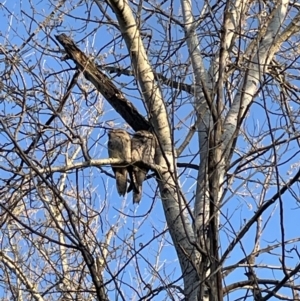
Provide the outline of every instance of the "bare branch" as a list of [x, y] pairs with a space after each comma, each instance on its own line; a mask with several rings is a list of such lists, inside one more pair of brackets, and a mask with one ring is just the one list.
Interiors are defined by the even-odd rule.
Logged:
[[135, 131], [142, 130], [149, 130], [151, 127], [148, 121], [142, 116], [140, 114], [130, 101], [126, 99], [123, 94], [104, 73], [102, 73], [92, 61], [84, 53], [80, 51], [70, 37], [64, 34], [56, 35], [56, 38], [62, 45], [65, 49], [68, 55], [65, 59], [72, 59], [88, 80], [92, 82], [97, 89], [107, 100], [112, 106], [124, 119]]

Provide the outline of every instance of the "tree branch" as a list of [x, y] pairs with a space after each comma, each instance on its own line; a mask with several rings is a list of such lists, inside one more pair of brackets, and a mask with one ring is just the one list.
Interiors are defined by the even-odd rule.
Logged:
[[151, 128], [150, 124], [138, 111], [131, 102], [127, 100], [123, 94], [105, 74], [99, 70], [95, 63], [84, 54], [75, 44], [70, 37], [65, 34], [61, 34], [55, 36], [59, 43], [64, 47], [67, 54], [68, 55], [61, 60], [72, 59], [80, 71], [82, 71], [86, 79], [93, 83], [96, 88], [105, 98], [110, 104], [123, 118], [135, 131], [142, 130], [148, 130]]
[[[194, 88], [192, 85], [181, 82], [175, 81], [174, 79], [166, 77], [163, 74], [154, 72], [154, 76], [157, 81], [160, 81], [165, 85], [178, 90], [187, 92], [189, 94], [193, 95], [194, 93]], [[111, 66], [101, 66], [103, 69], [110, 73], [122, 74], [123, 75], [130, 76], [134, 76], [134, 72], [132, 70], [128, 69]]]

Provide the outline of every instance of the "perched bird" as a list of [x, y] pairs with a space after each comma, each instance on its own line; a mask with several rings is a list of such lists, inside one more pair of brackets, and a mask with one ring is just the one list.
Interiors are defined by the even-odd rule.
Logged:
[[149, 172], [149, 167], [146, 165], [153, 164], [154, 160], [155, 150], [155, 137], [148, 131], [143, 130], [141, 131], [137, 131], [133, 136], [131, 140], [131, 156], [132, 164], [129, 168], [129, 174], [132, 182], [133, 196], [133, 203], [139, 203], [141, 199], [142, 195], [142, 184], [146, 177], [148, 170]]
[[[130, 136], [125, 130], [119, 129], [115, 129], [108, 132], [109, 141], [108, 142], [108, 153], [110, 158], [116, 158], [121, 160], [125, 163], [131, 163], [131, 141]], [[127, 176], [128, 172], [126, 166], [122, 166], [118, 167], [113, 165], [112, 168], [116, 178], [116, 182], [117, 190], [120, 196], [124, 196], [126, 192], [127, 188]]]

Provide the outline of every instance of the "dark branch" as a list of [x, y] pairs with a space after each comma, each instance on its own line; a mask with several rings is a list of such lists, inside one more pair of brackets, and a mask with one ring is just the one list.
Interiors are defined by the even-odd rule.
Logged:
[[[156, 80], [161, 82], [165, 85], [178, 90], [187, 92], [188, 93], [193, 95], [195, 93], [194, 88], [193, 86], [188, 84], [176, 81], [161, 74], [155, 72], [154, 75]], [[115, 73], [119, 75], [120, 74], [128, 76], [133, 76], [134, 74], [132, 70], [115, 67], [107, 66], [101, 66], [103, 69], [110, 73]]]
[[144, 130], [150, 130], [151, 126], [149, 122], [140, 114], [130, 101], [128, 101], [122, 93], [104, 73], [99, 70], [94, 62], [85, 55], [66, 34], [55, 35], [55, 37], [64, 48], [68, 56], [64, 59], [72, 59], [75, 63], [79, 70], [82, 71], [86, 79], [93, 83], [96, 88], [106, 99], [110, 104], [123, 118], [135, 131]]

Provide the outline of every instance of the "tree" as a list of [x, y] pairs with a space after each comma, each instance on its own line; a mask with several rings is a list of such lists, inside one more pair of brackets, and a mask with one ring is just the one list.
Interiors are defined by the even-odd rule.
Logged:
[[[300, 5], [295, 1], [189, 1], [138, 1], [112, 0], [75, 1], [22, 1], [19, 6], [11, 2], [1, 4], [2, 29], [0, 54], [1, 64], [1, 152], [0, 167], [1, 249], [0, 254], [1, 300], [224, 300], [299, 300], [299, 238], [297, 219], [299, 195], [299, 49]], [[141, 205], [133, 206], [130, 193], [122, 199], [117, 195], [111, 165], [125, 166], [119, 159], [109, 159], [107, 152], [107, 130], [125, 128], [131, 135], [140, 130], [150, 131], [157, 138], [155, 161], [144, 183]]]

